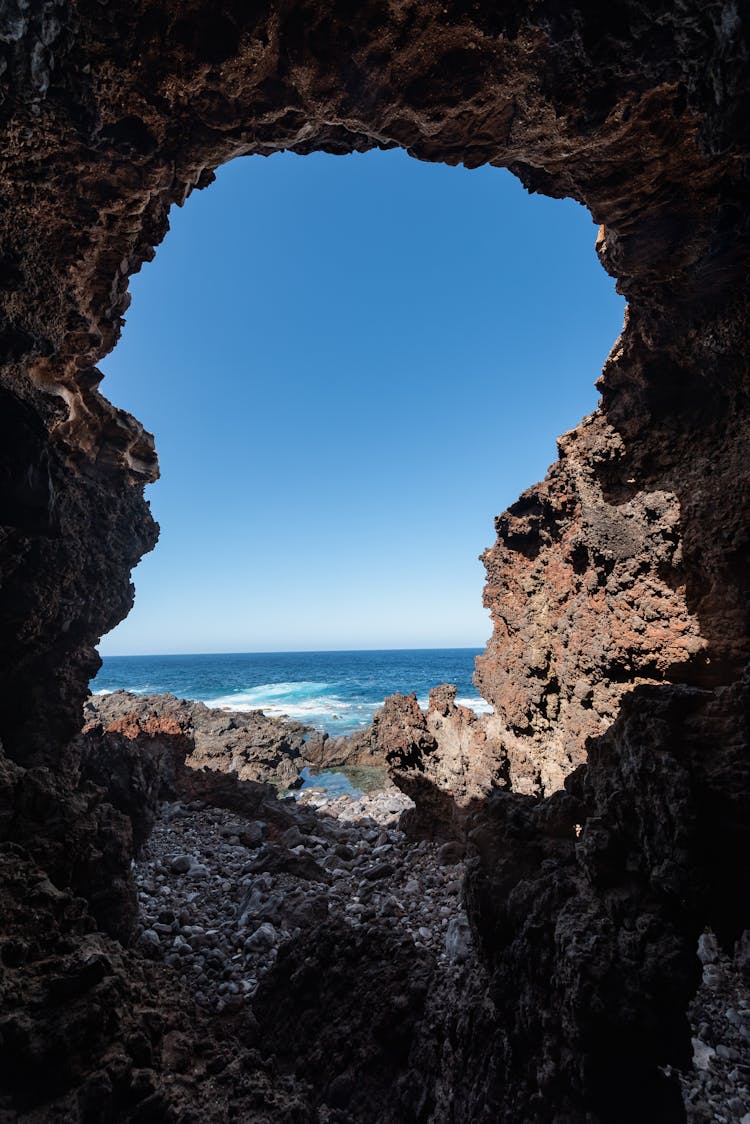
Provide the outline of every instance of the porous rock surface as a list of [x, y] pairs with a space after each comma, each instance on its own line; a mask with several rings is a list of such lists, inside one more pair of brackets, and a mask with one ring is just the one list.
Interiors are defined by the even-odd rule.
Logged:
[[[174, 1032], [153, 1014], [154, 976], [143, 956], [120, 945], [134, 888], [126, 872], [134, 820], [78, 769], [80, 714], [100, 638], [132, 605], [131, 568], [157, 537], [142, 487], [157, 474], [152, 437], [99, 394], [96, 362], [115, 344], [128, 303], [127, 282], [167, 232], [169, 207], [210, 182], [215, 166], [238, 155], [402, 147], [420, 159], [509, 166], [531, 190], [582, 200], [601, 225], [596, 251], [628, 300], [627, 323], [603, 369], [601, 408], [563, 440], [551, 474], [497, 519], [497, 542], [485, 553], [494, 635], [478, 668], [479, 685], [499, 719], [509, 782], [472, 807], [466, 894], [469, 920], [488, 976], [464, 997], [441, 1047], [421, 1054], [422, 1097], [395, 1078], [401, 1114], [372, 1097], [371, 1118], [535, 1121], [683, 1119], [684, 1105], [669, 1067], [688, 1064], [691, 1043], [685, 1008], [699, 981], [694, 942], [708, 923], [726, 948], [747, 924], [748, 725], [748, 296], [748, 23], [735, 0], [594, 4], [454, 2], [242, 4], [147, 1], [11, 3], [0, 14], [2, 181], [0, 188], [0, 718], [2, 801], [3, 994], [2, 1112], [45, 1119], [198, 1118], [310, 1119], [308, 1103], [274, 1083], [259, 1058], [241, 1058], [242, 1029], [190, 1021], [174, 973], [160, 976], [163, 1003], [181, 1025]], [[225, 1031], [240, 1054], [195, 1070], [195, 1061]], [[358, 940], [340, 961], [356, 973], [377, 951]], [[82, 997], [68, 1026], [61, 1020], [59, 999], [77, 986]], [[236, 779], [210, 782], [241, 804]]]
[[413, 837], [465, 840], [468, 812], [487, 797], [494, 789], [508, 787], [508, 755], [505, 749], [503, 724], [492, 714], [478, 715], [468, 708], [456, 703], [456, 686], [443, 684], [430, 690], [427, 711], [422, 711], [413, 692], [410, 696], [396, 695], [387, 698], [373, 725], [377, 747], [395, 784], [414, 801], [415, 807], [405, 813], [401, 826]]

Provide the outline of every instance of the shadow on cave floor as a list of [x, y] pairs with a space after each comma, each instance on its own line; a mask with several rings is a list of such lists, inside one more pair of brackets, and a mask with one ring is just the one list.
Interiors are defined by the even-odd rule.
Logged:
[[[569, 780], [568, 791], [542, 801], [499, 791], [464, 811], [470, 858], [465, 863], [463, 842], [409, 841], [396, 826], [395, 816], [338, 821], [331, 813], [288, 804], [275, 822], [239, 814], [209, 803], [216, 778], [198, 774], [208, 799], [165, 806], [138, 869], [143, 931], [138, 944], [150, 955], [161, 955], [206, 1009], [230, 1015], [248, 1007], [257, 1030], [242, 1032], [281, 1072], [306, 1084], [316, 1110], [343, 1122], [545, 1119], [546, 1091], [538, 1080], [539, 1060], [565, 1043], [576, 1051], [569, 1110], [577, 1120], [575, 1077], [585, 1056], [593, 1082], [578, 1095], [598, 1105], [601, 1120], [682, 1119], [678, 1074], [665, 1074], [659, 1064], [683, 1067], [682, 1091], [694, 1121], [706, 1106], [726, 1098], [743, 1043], [741, 1031], [726, 1021], [724, 1009], [738, 1003], [738, 979], [709, 935], [701, 939], [707, 977], [692, 1010], [693, 1034], [704, 1033], [697, 1052], [711, 1067], [692, 1070], [686, 1004], [701, 965], [686, 940], [681, 997], [672, 977], [669, 994], [654, 995], [654, 924], [638, 958], [636, 933], [620, 885], [611, 917], [629, 937], [629, 986], [623, 986], [621, 942], [593, 952], [605, 929], [581, 894], [575, 903], [571, 870], [587, 821], [585, 767]], [[559, 929], [581, 911], [591, 944], [586, 961], [568, 963], [578, 989], [595, 998], [587, 1027], [583, 1019], [540, 1029], [539, 1006], [554, 1013], [559, 995], [545, 990], [556, 973], [548, 958], [581, 934]], [[501, 1064], [514, 1065], [517, 1098], [519, 1056], [528, 1059], [527, 1107], [507, 1103]], [[631, 905], [643, 927], [643, 896], [632, 892]], [[669, 921], [659, 915], [662, 949], [668, 939]], [[617, 1083], [634, 1082], [635, 1098]], [[513, 1056], [508, 1057], [508, 1027], [512, 1026]], [[550, 893], [559, 899], [550, 921]], [[615, 1018], [624, 1002], [625, 1027]], [[655, 1115], [643, 1116], [644, 1097]], [[492, 1012], [479, 999], [490, 993]], [[663, 1031], [672, 1033], [672, 1056]], [[655, 998], [660, 1011], [646, 1012]]]
[[[59, 911], [45, 928], [57, 943], [53, 953], [4, 946], [3, 958], [29, 986], [23, 1008], [3, 1018], [5, 1066], [0, 1081], [17, 1105], [83, 1097], [91, 1120], [119, 1119], [112, 1107], [130, 1099], [187, 1105], [179, 1120], [222, 1120], [256, 1100], [269, 1119], [367, 1124], [547, 1121], [547, 1104], [564, 1105], [569, 1119], [678, 1121], [685, 1118], [678, 1084], [662, 1067], [690, 1065], [690, 1028], [684, 1012], [701, 976], [695, 948], [708, 904], [700, 866], [702, 798], [685, 780], [706, 718], [706, 691], [644, 687], [626, 700], [619, 722], [589, 747], [589, 764], [568, 777], [566, 789], [542, 800], [501, 791], [454, 813], [467, 826], [468, 858], [461, 842], [411, 842], [389, 821], [342, 822], [321, 811], [277, 799], [273, 787], [179, 766], [187, 751], [184, 735], [132, 742], [116, 735], [86, 734], [91, 752], [81, 765], [81, 790], [92, 807], [93, 783], [107, 783], [107, 796], [130, 818], [141, 844], [137, 870], [141, 917], [137, 947], [129, 952], [93, 933], [83, 953], [62, 953], [61, 932], [86, 924], [85, 912], [69, 917], [71, 899], [53, 886], [35, 909]], [[709, 951], [708, 980], [712, 998], [693, 1017], [709, 1068], [687, 1082], [696, 1104], [693, 1120], [732, 1084], [715, 1091], [717, 1066], [735, 1066], [743, 1024], [731, 1031], [722, 1010], [742, 1011], [720, 953]], [[89, 904], [106, 921], [112, 921], [112, 896]], [[128, 1060], [116, 1081], [110, 1051], [125, 1048]], [[159, 1000], [159, 1022], [140, 987]], [[49, 1068], [44, 1082], [31, 1077], [40, 1064]], [[121, 859], [104, 849], [114, 871]], [[44, 1003], [33, 1001], [43, 979]]]
[[[468, 976], [479, 972], [461, 902], [462, 862], [441, 865], [437, 845], [409, 843], [389, 815], [386, 824], [366, 817], [350, 822], [290, 804], [282, 810], [291, 825], [253, 819], [195, 802], [166, 806], [139, 864], [138, 881], [143, 930], [137, 943], [147, 954], [162, 957], [189, 985], [199, 1005], [221, 1017], [250, 1008], [258, 1024], [258, 1048], [285, 1071], [311, 1085], [317, 1102], [343, 1113], [341, 1120], [426, 1119], [424, 1102], [431, 1094], [412, 1057], [429, 1011], [433, 1022], [444, 1023], [453, 1005], [449, 1000]], [[433, 1057], [429, 1071], [435, 1076], [440, 1059]]]

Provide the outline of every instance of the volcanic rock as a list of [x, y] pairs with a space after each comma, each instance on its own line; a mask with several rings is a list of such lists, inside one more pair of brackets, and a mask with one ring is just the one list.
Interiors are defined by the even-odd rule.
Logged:
[[241, 780], [271, 782], [283, 788], [300, 784], [299, 774], [305, 762], [306, 736], [315, 735], [300, 723], [265, 716], [262, 711], [234, 712], [224, 708], [211, 708], [202, 703], [177, 698], [171, 694], [137, 696], [123, 690], [93, 697], [85, 705], [85, 718], [88, 726], [99, 723], [105, 731], [135, 738], [143, 734], [168, 732], [181, 733], [188, 739], [187, 762], [194, 769], [206, 768], [234, 774]]
[[[727, 951], [749, 927], [749, 816], [750, 580], [747, 274], [750, 270], [748, 22], [744, 6], [730, 2], [476, 3], [216, 4], [138, 0], [68, 5], [7, 3], [0, 16], [0, 406], [0, 937], [9, 954], [1, 981], [0, 1112], [31, 1120], [201, 1119], [406, 1121], [683, 1121], [686, 1112], [674, 1070], [692, 1059], [686, 1007], [700, 980], [694, 948], [707, 926]], [[142, 489], [158, 475], [152, 435], [100, 393], [97, 362], [115, 346], [129, 301], [128, 283], [167, 233], [169, 208], [208, 184], [226, 160], [281, 151], [346, 153], [399, 146], [418, 159], [510, 168], [530, 190], [583, 201], [600, 227], [595, 250], [629, 304], [623, 331], [603, 368], [600, 408], [560, 442], [558, 463], [496, 521], [497, 539], [484, 556], [493, 633], [477, 679], [498, 720], [495, 765], [479, 774], [491, 789], [478, 796], [427, 783], [440, 831], [457, 819], [469, 830], [467, 917], [484, 966], [437, 1008], [422, 990], [428, 958], [399, 932], [327, 929], [321, 934], [344, 1031], [323, 1010], [329, 989], [301, 943], [278, 955], [294, 990], [269, 981], [260, 1015], [273, 1030], [279, 1071], [242, 1043], [263, 1036], [241, 1010], [209, 1023], [191, 1009], [177, 972], [125, 951], [103, 929], [127, 936], [133, 827], [143, 846], [153, 811], [117, 811], [102, 785], [79, 777], [81, 708], [99, 663], [95, 645], [132, 607], [131, 570], [158, 534]], [[261, 806], [270, 830], [291, 827], [289, 813], [265, 814], [265, 797], [239, 776], [186, 768], [194, 804], [212, 793], [239, 816]], [[396, 750], [415, 786], [421, 758], [441, 774], [424, 716], [406, 714]], [[295, 1072], [291, 1028], [298, 1032], [311, 1080]], [[149, 803], [156, 777], [125, 764]], [[446, 455], [414, 422], [427, 456]], [[724, 1099], [736, 1117], [745, 1103], [739, 1092]], [[425, 566], [435, 543], [424, 527]], [[236, 769], [255, 766], [239, 747]], [[705, 967], [720, 988], [720, 963]]]
[[455, 703], [456, 686], [445, 684], [430, 691], [428, 710], [423, 714], [415, 696], [394, 695], [385, 700], [377, 727], [378, 750], [388, 764], [390, 777], [415, 803], [415, 808], [404, 813], [403, 826], [413, 836], [426, 838], [463, 836], [466, 810], [475, 802], [484, 799], [495, 787], [505, 787], [508, 782], [508, 761], [501, 735], [503, 726], [494, 715], [477, 715], [469, 709]]
[[378, 737], [379, 714], [376, 713], [371, 723], [365, 728], [346, 735], [330, 736], [325, 733], [315, 738], [310, 738], [306, 741], [303, 752], [306, 764], [315, 768], [358, 767], [381, 767], [385, 765], [385, 761]]

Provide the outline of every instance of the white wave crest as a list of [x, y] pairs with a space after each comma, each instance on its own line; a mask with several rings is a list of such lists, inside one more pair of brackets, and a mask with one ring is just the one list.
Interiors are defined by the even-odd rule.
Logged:
[[297, 681], [295, 682], [279, 682], [264, 684], [242, 690], [238, 690], [216, 698], [202, 700], [210, 707], [230, 708], [239, 710], [262, 709], [277, 705], [283, 700], [302, 701], [307, 698], [316, 697], [329, 688], [329, 683], [318, 681]]
[[[455, 700], [456, 705], [461, 705], [471, 710], [477, 714], [489, 714], [494, 712], [494, 708], [482, 698], [478, 696], [470, 697], [457, 697]], [[417, 699], [418, 704], [421, 709], [426, 712], [429, 708], [429, 696], [424, 696]]]
[[464, 706], [479, 714], [490, 714], [495, 712], [493, 706], [480, 696], [474, 697], [464, 697], [456, 699], [456, 704]]
[[300, 721], [308, 725], [331, 731], [347, 732], [366, 726], [371, 720], [379, 703], [344, 699], [334, 694], [322, 694], [329, 685], [325, 683], [311, 681], [301, 682], [291, 683], [274, 683], [204, 701], [208, 707], [229, 709], [244, 713], [254, 710], [261, 710], [266, 715]]

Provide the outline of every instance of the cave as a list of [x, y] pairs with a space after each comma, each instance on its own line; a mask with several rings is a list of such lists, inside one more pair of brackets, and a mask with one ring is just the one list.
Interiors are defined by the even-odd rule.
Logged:
[[[443, 2], [332, 4], [83, 3], [74, 8], [45, 0], [31, 8], [11, 2], [0, 16], [0, 75], [4, 134], [0, 259], [3, 443], [0, 452], [0, 616], [3, 631], [0, 689], [0, 1112], [9, 1120], [322, 1120], [313, 1090], [274, 1070], [258, 1047], [265, 1027], [194, 1016], [183, 989], [128, 946], [133, 914], [132, 834], [105, 785], [81, 775], [81, 708], [97, 664], [96, 644], [132, 607], [131, 570], [157, 536], [142, 489], [158, 472], [153, 440], [138, 422], [102, 397], [96, 365], [116, 343], [128, 303], [128, 281], [167, 232], [169, 208], [210, 183], [217, 166], [237, 156], [401, 148], [421, 160], [508, 167], [530, 191], [579, 200], [601, 225], [596, 252], [629, 304], [626, 322], [600, 376], [601, 407], [563, 440], [550, 474], [496, 519], [497, 542], [484, 556], [494, 633], [478, 666], [478, 683], [505, 728], [510, 788], [473, 808], [466, 909], [486, 967], [485, 988], [467, 992], [449, 1028], [412, 1026], [390, 1057], [387, 1096], [370, 1074], [368, 1121], [683, 1121], [686, 1112], [670, 1072], [691, 1057], [686, 1007], [701, 978], [695, 942], [707, 926], [729, 950], [748, 926], [748, 516], [747, 338], [748, 206], [747, 21], [734, 3], [664, 5]], [[373, 995], [404, 984], [365, 942], [342, 949], [322, 930], [316, 947], [345, 972], [364, 972]], [[294, 988], [281, 988], [265, 1029], [281, 1043], [294, 1015]], [[303, 987], [304, 955], [288, 964]], [[354, 1119], [334, 1104], [325, 1120]]]

